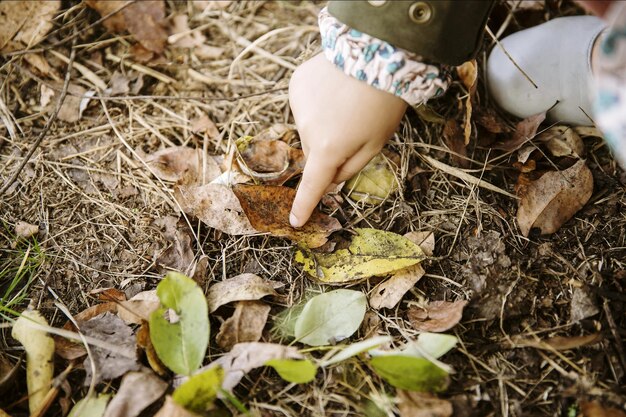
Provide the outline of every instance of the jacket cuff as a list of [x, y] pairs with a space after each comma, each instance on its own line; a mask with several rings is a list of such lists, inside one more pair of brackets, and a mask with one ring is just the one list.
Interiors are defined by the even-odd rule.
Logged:
[[336, 19], [324, 7], [319, 15], [319, 23], [322, 40], [322, 48], [327, 59], [346, 74], [362, 81], [380, 90], [385, 91], [399, 97], [413, 106], [425, 103], [428, 99], [442, 95], [446, 90], [450, 82], [450, 71], [448, 66], [427, 63], [418, 55], [403, 49], [397, 48], [384, 41], [349, 27]]

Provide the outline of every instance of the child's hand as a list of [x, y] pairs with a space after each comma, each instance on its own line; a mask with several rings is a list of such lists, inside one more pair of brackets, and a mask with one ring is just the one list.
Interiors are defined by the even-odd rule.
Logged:
[[370, 86], [363, 82], [344, 74], [320, 54], [301, 65], [294, 73], [290, 82], [289, 97], [291, 107], [307, 160], [292, 208], [290, 219], [292, 226], [297, 227], [304, 225], [325, 192], [332, 186], [348, 179], [357, 173], [379, 152], [398, 126], [407, 107], [406, 102], [393, 95]]

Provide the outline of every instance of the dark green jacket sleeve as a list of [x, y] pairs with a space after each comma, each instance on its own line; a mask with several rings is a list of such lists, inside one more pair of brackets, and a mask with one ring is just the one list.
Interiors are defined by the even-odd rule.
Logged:
[[417, 1], [372, 1], [355, 0], [351, 1], [329, 1], [328, 12], [346, 25], [387, 42], [394, 46], [413, 52], [432, 62], [453, 65], [458, 65], [475, 57], [481, 43], [486, 22], [495, 0], [439, 0]]

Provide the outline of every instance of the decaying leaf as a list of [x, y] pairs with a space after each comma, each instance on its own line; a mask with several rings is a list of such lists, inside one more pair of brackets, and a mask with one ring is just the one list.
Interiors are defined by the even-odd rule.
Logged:
[[55, 347], [54, 340], [43, 330], [34, 328], [31, 324], [32, 323], [44, 326], [48, 326], [46, 319], [36, 310], [25, 310], [14, 323], [11, 336], [23, 345], [26, 352], [26, 376], [28, 393], [29, 409], [32, 414], [43, 404], [46, 395], [51, 387], [54, 370], [54, 363], [53, 359]]
[[520, 196], [517, 219], [520, 230], [523, 235], [527, 236], [532, 228], [539, 228], [542, 234], [548, 234], [556, 232], [563, 224], [571, 218], [587, 203], [593, 192], [593, 177], [584, 160], [581, 160], [566, 170], [547, 173], [537, 180], [530, 183], [525, 190], [524, 194]]
[[159, 308], [160, 302], [155, 290], [141, 292], [132, 297], [130, 300], [122, 301], [117, 305], [117, 315], [128, 324], [140, 324], [144, 321], [148, 321], [151, 313]]
[[454, 301], [456, 302], [438, 301], [430, 302], [423, 307], [411, 306], [407, 314], [408, 318], [412, 326], [417, 330], [429, 332], [443, 332], [448, 330], [455, 326], [462, 319], [463, 310], [467, 303], [465, 300]]
[[570, 322], [575, 323], [598, 314], [600, 311], [595, 302], [592, 295], [589, 291], [583, 288], [575, 287], [573, 291], [570, 307]]
[[189, 184], [193, 182], [208, 183], [221, 174], [219, 166], [215, 160], [201, 149], [195, 149], [183, 146], [166, 148], [148, 156], [145, 161], [152, 169], [158, 178], [168, 181], [178, 181], [185, 177]]
[[136, 417], [147, 407], [156, 401], [164, 394], [168, 387], [167, 383], [159, 378], [152, 372], [146, 369], [139, 371], [128, 372], [123, 377], [119, 388], [116, 394], [105, 409], [104, 417]]
[[206, 114], [203, 114], [199, 117], [195, 118], [190, 121], [190, 126], [191, 130], [195, 133], [204, 134], [205, 132], [208, 138], [214, 138], [219, 135], [219, 131], [216, 125]]
[[261, 140], [249, 137], [245, 137], [237, 140], [237, 147], [240, 157], [240, 161], [239, 165], [244, 173], [266, 184], [273, 185], [282, 185], [291, 178], [301, 173], [304, 168], [305, 158], [302, 150], [292, 147], [282, 140], [275, 139], [271, 140]]
[[233, 190], [250, 222], [255, 229], [264, 232], [268, 232], [275, 236], [288, 238], [296, 242], [302, 243], [311, 248], [318, 248], [327, 242], [327, 237], [333, 232], [341, 229], [341, 225], [338, 220], [319, 211], [315, 210], [306, 224], [302, 227], [297, 229], [292, 227], [289, 222], [289, 217], [296, 190], [288, 187], [276, 186], [260, 186], [239, 184], [234, 186]]
[[370, 204], [380, 204], [391, 194], [399, 189], [399, 184], [392, 165], [390, 161], [381, 152], [372, 158], [368, 163], [360, 172], [346, 182], [343, 188], [344, 192], [354, 201], [364, 201]]
[[451, 154], [451, 158], [457, 166], [468, 169], [470, 164], [467, 158], [467, 150], [463, 133], [455, 119], [450, 119], [445, 123], [443, 131], [443, 138], [446, 145], [452, 152]]
[[537, 141], [545, 143], [545, 145], [553, 156], [557, 157], [570, 156], [580, 158], [584, 155], [585, 151], [584, 144], [580, 136], [572, 127], [566, 126], [554, 126], [536, 136]]
[[10, 1], [0, 2], [0, 27], [2, 27], [2, 31], [0, 31], [0, 52], [3, 53], [11, 52], [19, 49], [32, 48], [44, 39], [49, 30], [53, 27], [53, 19], [59, 10], [61, 5], [61, 0], [39, 1], [30, 1], [8, 2]]
[[580, 406], [582, 413], [581, 417], [626, 417], [626, 412], [612, 407], [605, 407], [596, 401], [588, 402], [584, 401], [580, 403]]
[[127, 7], [122, 7], [128, 2], [125, 0], [86, 0], [87, 5], [94, 9], [102, 16], [104, 16], [123, 8], [121, 11], [106, 19], [103, 24], [108, 31], [114, 33], [119, 33], [127, 30], [143, 47], [152, 52], [159, 53], [163, 52], [167, 38], [167, 34], [164, 28], [165, 24], [165, 4], [163, 0], [147, 0], [135, 2]]
[[[400, 302], [403, 297], [423, 276], [425, 272], [424, 268], [419, 264], [408, 267], [394, 273], [392, 277], [377, 284], [372, 291], [369, 298], [369, 306], [375, 309], [388, 308], [393, 308]], [[435, 240], [433, 232], [409, 232], [403, 236], [419, 246], [427, 256], [432, 256], [434, 250]]]
[[315, 253], [306, 248], [302, 247], [296, 252], [295, 261], [303, 265], [303, 269], [310, 275], [325, 283], [335, 283], [335, 284], [360, 281], [369, 277], [388, 274], [416, 264], [426, 258], [419, 246], [402, 236], [389, 232], [373, 229], [354, 229], [357, 234], [353, 238], [348, 248], [338, 250], [333, 253]]
[[[86, 383], [90, 384], [93, 375], [97, 384], [101, 381], [114, 379], [130, 371], [135, 371], [141, 368], [136, 354], [136, 339], [131, 328], [127, 325], [118, 317], [110, 312], [107, 312], [84, 322], [79, 322], [79, 326], [82, 333], [90, 337], [108, 342], [118, 347], [121, 350], [113, 352], [98, 346], [91, 346], [90, 349], [92, 353], [91, 358], [85, 358], [84, 365], [86, 372]], [[92, 374], [91, 359], [95, 365], [96, 369], [95, 375]]]
[[207, 300], [209, 312], [213, 313], [222, 305], [235, 301], [254, 300], [258, 300], [268, 295], [277, 295], [275, 288], [278, 283], [264, 279], [254, 274], [248, 273], [244, 273], [214, 284], [209, 289], [207, 295]]
[[169, 376], [169, 371], [160, 359], [157, 354], [152, 343], [150, 336], [149, 324], [148, 321], [143, 321], [136, 334], [137, 340], [137, 347], [144, 351], [149, 364], [153, 371], [154, 371], [161, 376]]
[[180, 273], [171, 272], [157, 285], [157, 294], [161, 303], [161, 307], [150, 315], [149, 327], [151, 340], [160, 360], [170, 369], [180, 374], [189, 375], [197, 369], [201, 364], [207, 348], [209, 339], [209, 325], [207, 305], [206, 300], [202, 291], [193, 280]]
[[179, 271], [187, 272], [193, 263], [195, 256], [191, 246], [192, 238], [190, 229], [184, 220], [180, 220], [173, 216], [166, 216], [166, 217], [155, 219], [154, 224], [162, 230], [163, 235], [169, 244], [168, 247], [161, 251], [158, 255], [156, 262], [160, 266], [174, 270]]
[[476, 60], [471, 60], [464, 63], [456, 68], [458, 75], [468, 92], [465, 102], [465, 118], [463, 131], [464, 133], [464, 145], [468, 145], [471, 136], [472, 126], [471, 122], [472, 120], [472, 99], [475, 93], [477, 84], [478, 73]]
[[235, 344], [245, 342], [256, 342], [260, 340], [265, 325], [270, 311], [270, 306], [260, 301], [238, 301], [233, 316], [222, 323], [220, 330], [216, 337], [216, 341], [218, 345], [225, 350], [230, 350]]
[[18, 221], [15, 227], [15, 232], [17, 236], [24, 238], [29, 238], [38, 233], [39, 229], [37, 225], [30, 224], [22, 221]]
[[230, 235], [247, 235], [259, 233], [250, 223], [238, 199], [230, 188], [226, 186], [218, 184], [208, 184], [201, 186], [179, 186], [174, 188], [174, 194], [176, 199], [185, 213], [196, 217], [209, 226], [219, 230]]
[[[200, 370], [203, 371], [219, 366], [224, 370], [224, 379], [222, 385], [222, 390], [231, 391], [250, 370], [264, 365], [269, 361], [273, 359], [303, 359], [303, 355], [294, 347], [270, 343], [251, 342], [249, 343], [242, 343], [235, 345], [231, 351]], [[188, 378], [179, 378], [174, 384], [179, 384]]]
[[304, 306], [295, 323], [295, 337], [299, 342], [313, 346], [333, 344], [349, 337], [357, 331], [365, 315], [367, 304], [366, 296], [360, 291], [341, 289], [321, 294], [310, 299]]
[[221, 387], [224, 377], [224, 372], [222, 368], [218, 366], [203, 371], [192, 376], [184, 383], [175, 389], [172, 395], [172, 399], [178, 404], [191, 411], [200, 413], [204, 413], [212, 409], [215, 400]]
[[201, 417], [201, 415], [188, 410], [174, 401], [171, 396], [167, 396], [164, 404], [160, 410], [156, 413], [154, 417]]
[[540, 339], [537, 337], [527, 337], [520, 335], [512, 338], [512, 346], [516, 348], [523, 347], [531, 347], [551, 351], [556, 350], [561, 351], [574, 349], [596, 343], [602, 340], [602, 336], [601, 333], [588, 334], [590, 335], [567, 337], [561, 336], [551, 337], [544, 340]]
[[426, 393], [414, 392], [402, 390], [397, 390], [397, 397], [399, 404], [400, 417], [451, 417], [453, 414], [453, 408], [451, 403], [447, 400], [438, 398], [432, 394]]
[[86, 397], [77, 402], [68, 415], [68, 417], [101, 417], [104, 415], [106, 407], [111, 395], [107, 394], [99, 394], [95, 396]]
[[546, 112], [531, 116], [519, 122], [516, 126], [515, 131], [509, 139], [503, 143], [493, 145], [494, 148], [510, 152], [517, 150], [523, 145], [535, 137], [538, 128], [545, 119]]

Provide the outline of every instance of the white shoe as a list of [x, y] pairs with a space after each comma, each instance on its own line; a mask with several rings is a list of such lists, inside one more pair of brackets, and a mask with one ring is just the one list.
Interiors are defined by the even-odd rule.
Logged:
[[539, 88], [535, 88], [506, 55], [500, 46], [496, 45], [489, 56], [487, 70], [489, 92], [499, 106], [513, 115], [523, 118], [551, 109], [546, 116], [553, 122], [584, 126], [592, 125], [592, 100], [590, 90], [590, 84], [592, 80], [591, 57], [592, 48], [598, 36], [606, 26], [602, 20], [593, 16], [573, 16], [557, 18], [535, 27], [512, 34], [501, 41], [502, 46], [518, 65]]

